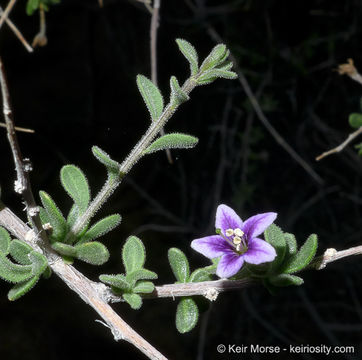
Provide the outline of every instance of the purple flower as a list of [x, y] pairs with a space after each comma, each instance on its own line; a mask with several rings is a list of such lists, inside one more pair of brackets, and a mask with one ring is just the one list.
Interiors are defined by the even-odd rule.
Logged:
[[192, 248], [210, 259], [221, 257], [217, 267], [216, 274], [221, 278], [227, 278], [236, 274], [241, 268], [245, 262], [252, 264], [258, 264], [273, 261], [276, 256], [275, 249], [267, 242], [257, 237], [261, 234], [273, 223], [278, 214], [272, 212], [255, 215], [243, 222], [233, 209], [221, 203], [217, 208], [215, 225], [217, 234], [193, 240], [191, 244]]

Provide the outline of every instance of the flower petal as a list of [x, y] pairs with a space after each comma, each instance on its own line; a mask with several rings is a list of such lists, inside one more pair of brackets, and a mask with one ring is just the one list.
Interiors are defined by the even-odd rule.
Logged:
[[243, 229], [242, 229], [246, 235], [248, 239], [250, 239], [261, 234], [273, 223], [277, 216], [277, 213], [271, 212], [268, 213], [264, 213], [255, 215], [251, 217], [245, 221]]
[[247, 252], [243, 255], [244, 259], [247, 263], [256, 264], [273, 261], [276, 256], [276, 252], [273, 246], [261, 239], [257, 238], [253, 238], [249, 244], [248, 243], [248, 248]]
[[241, 268], [244, 262], [244, 260], [243, 256], [238, 255], [234, 253], [228, 253], [230, 254], [225, 254], [220, 260], [217, 267], [216, 274], [218, 276], [221, 278], [227, 278], [232, 276], [236, 274]]
[[217, 235], [212, 235], [214, 236], [209, 236], [193, 240], [191, 243], [191, 247], [195, 250], [207, 257], [211, 259], [221, 256], [228, 252], [232, 251], [230, 246], [221, 236]]
[[232, 208], [231, 208], [226, 205], [222, 204], [218, 206], [216, 214], [216, 219], [215, 226], [217, 229], [221, 229], [223, 234], [225, 235], [226, 230], [229, 229], [242, 228], [243, 224], [243, 223], [241, 219]]

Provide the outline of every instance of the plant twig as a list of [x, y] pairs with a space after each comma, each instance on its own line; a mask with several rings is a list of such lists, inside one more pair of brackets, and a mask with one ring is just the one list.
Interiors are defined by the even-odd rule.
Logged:
[[[33, 133], [36, 132], [32, 129], [31, 129], [20, 127], [15, 126], [14, 129], [17, 131], [28, 133]], [[0, 122], [0, 127], [4, 127], [5, 128], [7, 127], [5, 123]]]
[[33, 195], [29, 178], [29, 173], [32, 169], [29, 159], [23, 159], [17, 137], [12, 117], [12, 111], [10, 105], [10, 95], [8, 89], [4, 67], [0, 57], [0, 79], [3, 107], [3, 112], [5, 120], [7, 132], [7, 136], [9, 141], [15, 164], [15, 167], [17, 175], [17, 179], [15, 182], [15, 191], [23, 197], [28, 217], [34, 230], [38, 233], [40, 233], [40, 237], [45, 241], [47, 241], [46, 233], [42, 230], [42, 226], [39, 214], [39, 209], [37, 206]]
[[40, 46], [46, 46], [47, 42], [46, 29], [46, 25], [45, 12], [44, 8], [42, 4], [40, 4], [39, 9], [39, 18], [40, 24], [39, 31], [35, 36], [33, 40], [32, 45], [33, 47]]
[[359, 73], [354, 65], [353, 59], [349, 58], [348, 60], [347, 58], [347, 63], [339, 65], [337, 70], [340, 75], [348, 75], [350, 78], [359, 83], [362, 85], [362, 77]]
[[[234, 65], [234, 70], [238, 75], [238, 79], [244, 90], [257, 116], [262, 123], [276, 141], [308, 174], [319, 184], [323, 184], [325, 182], [323, 180], [311, 167], [283, 138], [271, 124], [263, 112], [259, 103], [241, 69], [238, 64], [237, 60], [234, 56], [232, 52], [230, 52], [230, 58]], [[223, 40], [213, 27], [209, 26], [208, 28], [208, 32], [210, 36], [214, 41], [218, 42], [223, 43]]]
[[0, 30], [4, 22], [8, 17], [8, 16], [12, 9], [15, 4], [16, 0], [10, 0], [4, 11], [3, 11], [1, 16], [0, 19]]
[[68, 287], [79, 295], [83, 301], [93, 308], [100, 316], [110, 329], [116, 341], [120, 340], [124, 340], [132, 344], [151, 359], [164, 360], [168, 360], [164, 356], [128, 325], [107, 303], [105, 296], [107, 293], [107, 288], [104, 284], [93, 282], [73, 267], [64, 263], [61, 257], [56, 254], [47, 244], [42, 244], [42, 249], [39, 248], [36, 236], [30, 237], [27, 235], [32, 231], [29, 227], [13, 213], [0, 202], [0, 225], [6, 227], [15, 237], [24, 241], [38, 251], [45, 253], [49, 265], [55, 274], [56, 274], [66, 283]]
[[[6, 17], [5, 20], [5, 21], [10, 28], [20, 41], [24, 46], [29, 53], [33, 52], [33, 49], [27, 41], [22, 34], [15, 25], [10, 19]], [[1, 6], [0, 7], [0, 15], [3, 15], [4, 12]]]
[[358, 136], [362, 133], [362, 126], [355, 131], [354, 132], [349, 134], [346, 140], [338, 146], [328, 151], [327, 151], [316, 157], [316, 161], [318, 161], [334, 153], [337, 153], [341, 151], [352, 141]]
[[[150, 35], [150, 47], [151, 69], [151, 79], [154, 84], [158, 87], [157, 70], [157, 39], [159, 23], [159, 15], [161, 3], [161, 0], [154, 0], [153, 4], [153, 8], [151, 20]], [[165, 151], [169, 163], [172, 164], [173, 162], [170, 149], [166, 149]], [[161, 137], [166, 134], [163, 127], [160, 132]]]

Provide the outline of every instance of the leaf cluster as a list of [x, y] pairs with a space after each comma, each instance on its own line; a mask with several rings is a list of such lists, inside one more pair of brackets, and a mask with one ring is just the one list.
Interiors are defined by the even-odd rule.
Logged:
[[[173, 273], [176, 279], [176, 283], [190, 283], [207, 281], [211, 280], [211, 275], [207, 268], [201, 268], [197, 269], [190, 274], [190, 268], [188, 260], [185, 254], [179, 248], [171, 248], [168, 252], [168, 259]], [[181, 333], [185, 333], [191, 331], [197, 324], [199, 316], [199, 309], [197, 304], [193, 298], [189, 297], [182, 297], [177, 306], [176, 313], [176, 328]]]
[[144, 268], [146, 257], [146, 253], [145, 248], [141, 240], [135, 236], [130, 236], [125, 243], [122, 250], [122, 259], [125, 270], [125, 274], [117, 274], [113, 275], [105, 274], [100, 275], [99, 279], [103, 282], [111, 286], [112, 291], [117, 295], [119, 295], [134, 309], [139, 309], [142, 305], [142, 299], [140, 294], [146, 294], [154, 292], [154, 284], [150, 281], [158, 278], [156, 273]]
[[[52, 248], [60, 254], [68, 263], [72, 263], [75, 258], [94, 265], [100, 265], [105, 263], [109, 257], [109, 253], [106, 247], [101, 243], [95, 240], [115, 228], [121, 221], [121, 216], [117, 214], [110, 215], [98, 221], [91, 226], [87, 225], [76, 233], [73, 233], [72, 228], [78, 218], [84, 214], [89, 205], [91, 197], [88, 181], [82, 171], [77, 167], [73, 165], [66, 165], [61, 169], [60, 176], [61, 183], [64, 189], [73, 200], [73, 204], [66, 219], [49, 194], [43, 191], [39, 192], [40, 197], [43, 207], [40, 208], [40, 216], [43, 226], [51, 229], [49, 236]], [[101, 158], [102, 162], [107, 166], [109, 177], [115, 166], [110, 158], [99, 148], [92, 149], [97, 157]]]
[[[11, 237], [7, 230], [0, 226], [0, 278], [11, 283], [15, 284], [8, 293], [8, 300], [13, 301], [24, 295], [34, 287], [42, 274], [48, 278], [50, 275], [50, 270], [45, 256], [34, 250], [26, 243], [17, 239], [11, 239]], [[9, 254], [15, 262], [15, 263], [9, 258]]]

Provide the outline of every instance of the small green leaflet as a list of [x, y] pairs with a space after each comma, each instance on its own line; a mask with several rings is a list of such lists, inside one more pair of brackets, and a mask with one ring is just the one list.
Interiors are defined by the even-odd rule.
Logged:
[[197, 138], [190, 135], [179, 133], [171, 133], [173, 134], [168, 134], [160, 137], [153, 142], [143, 153], [148, 154], [158, 151], [168, 149], [181, 148], [179, 149], [193, 148], [198, 142]]
[[179, 49], [188, 61], [190, 65], [191, 76], [192, 75], [196, 75], [198, 71], [198, 57], [197, 53], [195, 49], [190, 43], [185, 40], [181, 39], [176, 39], [176, 42], [179, 48]]

